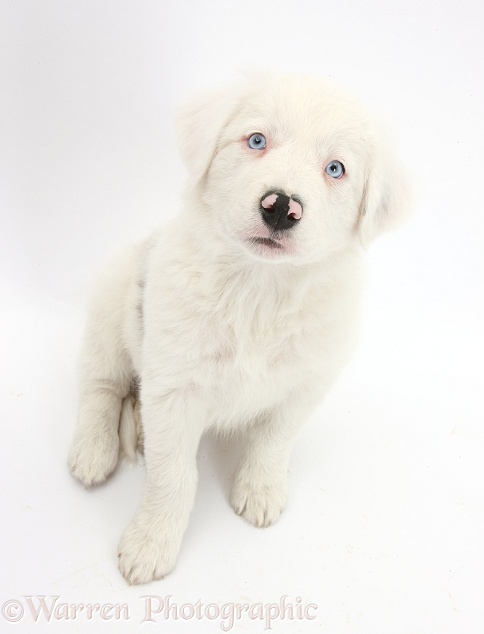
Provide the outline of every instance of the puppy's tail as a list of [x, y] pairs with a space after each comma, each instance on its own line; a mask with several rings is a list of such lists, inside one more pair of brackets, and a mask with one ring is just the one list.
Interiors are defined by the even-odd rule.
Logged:
[[125, 458], [128, 462], [137, 463], [137, 452], [143, 453], [143, 432], [140, 411], [140, 404], [138, 399], [135, 394], [129, 394], [123, 401], [120, 419], [119, 431], [120, 449], [120, 457]]

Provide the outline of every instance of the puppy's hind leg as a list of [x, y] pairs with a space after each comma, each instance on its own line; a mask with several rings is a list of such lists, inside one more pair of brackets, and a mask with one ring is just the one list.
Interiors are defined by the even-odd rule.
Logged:
[[102, 483], [115, 469], [118, 461], [119, 449], [119, 442], [118, 429], [121, 406], [124, 392], [122, 385], [111, 379], [97, 379], [92, 381], [89, 391], [85, 391], [82, 397], [78, 423], [69, 453], [69, 466], [73, 475], [86, 486]]
[[118, 259], [118, 266], [109, 268], [101, 280], [91, 306], [80, 364], [80, 404], [78, 421], [68, 458], [69, 466], [73, 475], [85, 485], [89, 486], [103, 482], [116, 467], [119, 455], [119, 441], [118, 430], [123, 399], [128, 396], [132, 377], [131, 361], [123, 341], [123, 317], [130, 276]]

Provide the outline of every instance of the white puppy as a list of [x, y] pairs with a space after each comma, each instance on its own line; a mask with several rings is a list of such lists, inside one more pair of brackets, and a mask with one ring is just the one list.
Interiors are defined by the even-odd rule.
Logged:
[[119, 543], [119, 568], [129, 583], [140, 583], [163, 577], [173, 569], [193, 503], [197, 482], [196, 453], [202, 434], [210, 428], [225, 432], [244, 427], [248, 440], [232, 486], [231, 503], [236, 512], [258, 527], [275, 523], [286, 504], [286, 470], [295, 435], [330, 387], [354, 347], [360, 288], [360, 262], [366, 246], [373, 237], [399, 221], [407, 206], [407, 190], [403, 174], [362, 107], [331, 85], [305, 77], [264, 77], [249, 80], [243, 85], [203, 97], [182, 112], [179, 119], [180, 148], [191, 178], [182, 214], [149, 240], [119, 254], [100, 278], [92, 302], [81, 361], [81, 413], [69, 457], [71, 472], [86, 486], [102, 482], [116, 468], [120, 445], [130, 457], [135, 453], [141, 426], [137, 414], [139, 400], [147, 475], [146, 487], [139, 508]]

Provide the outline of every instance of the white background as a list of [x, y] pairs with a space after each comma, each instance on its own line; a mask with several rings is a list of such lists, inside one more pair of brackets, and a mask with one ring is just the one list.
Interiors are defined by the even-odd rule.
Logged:
[[[284, 594], [291, 603], [317, 603], [316, 620], [273, 621], [273, 631], [336, 634], [475, 634], [484, 632], [484, 447], [483, 382], [484, 46], [482, 1], [346, 0], [129, 1], [2, 0], [0, 7], [0, 199], [1, 528], [0, 603], [20, 599], [26, 613], [15, 626], [6, 622], [7, 606], [0, 618], [0, 631], [219, 632], [222, 620], [168, 620], [142, 624], [145, 594], [172, 596], [175, 603], [278, 603]], [[143, 469], [120, 468], [106, 485], [87, 492], [67, 473], [66, 454], [77, 414], [75, 368], [89, 283], [100, 263], [115, 246], [143, 235], [176, 211], [184, 176], [172, 129], [176, 104], [192, 91], [230, 81], [238, 71], [255, 67], [306, 72], [334, 79], [392, 122], [400, 154], [420, 185], [414, 219], [398, 232], [380, 239], [369, 252], [365, 318], [359, 351], [328, 398], [306, 426], [295, 447], [290, 466], [290, 501], [276, 526], [259, 531], [234, 515], [227, 500], [238, 448], [207, 438], [199, 452], [200, 479], [198, 495], [176, 570], [164, 580], [142, 587], [128, 587], [116, 569], [117, 539], [136, 508], [143, 482]], [[34, 622], [23, 595], [60, 595], [59, 603], [128, 603], [130, 621], [104, 621], [99, 617]], [[244, 617], [232, 631], [264, 632], [265, 623]]]

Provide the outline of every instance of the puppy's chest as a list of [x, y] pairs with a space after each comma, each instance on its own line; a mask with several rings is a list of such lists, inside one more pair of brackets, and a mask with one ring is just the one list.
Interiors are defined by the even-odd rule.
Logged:
[[255, 312], [249, 318], [231, 322], [223, 319], [212, 321], [204, 326], [204, 337], [199, 339], [199, 361], [196, 368], [198, 384], [204, 385], [210, 390], [223, 393], [225, 399], [243, 400], [254, 405], [256, 410], [269, 405], [288, 389], [299, 382], [304, 382], [306, 374], [312, 370], [320, 355], [314, 354], [317, 342], [313, 340], [313, 347], [311, 351], [311, 340], [315, 338], [309, 323], [301, 317], [274, 313], [272, 318], [264, 319]]
[[285, 333], [278, 331], [276, 327], [257, 331], [248, 324], [243, 328], [235, 329], [231, 326], [224, 324], [218, 324], [209, 329], [209, 333], [200, 345], [200, 360], [216, 367], [219, 372], [226, 373], [234, 372], [254, 374], [265, 374], [296, 362], [304, 337], [299, 333]]

